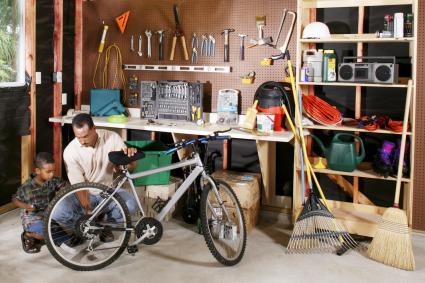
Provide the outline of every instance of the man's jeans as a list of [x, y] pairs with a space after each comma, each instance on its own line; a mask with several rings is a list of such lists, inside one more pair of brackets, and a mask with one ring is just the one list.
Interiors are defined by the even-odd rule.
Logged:
[[[85, 214], [84, 210], [74, 193], [62, 200], [60, 204], [56, 208], [51, 218], [60, 224], [60, 226], [66, 230], [71, 229], [72, 232], [75, 227], [76, 223], [79, 218]], [[117, 206], [115, 201], [111, 201], [105, 211], [108, 221], [114, 221], [118, 223], [123, 221], [123, 217], [121, 214], [120, 208]], [[129, 209], [130, 215], [134, 215], [136, 212], [138, 207], [136, 201], [132, 195], [123, 189], [119, 189], [118, 193], [125, 203]], [[90, 195], [91, 208], [93, 209], [101, 202], [102, 198], [100, 195]]]

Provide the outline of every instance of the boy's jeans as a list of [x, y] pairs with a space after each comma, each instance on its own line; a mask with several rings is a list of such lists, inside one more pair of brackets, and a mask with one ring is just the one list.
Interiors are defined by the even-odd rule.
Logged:
[[[52, 216], [52, 218], [62, 226], [66, 230], [70, 229], [73, 230], [78, 219], [85, 214], [85, 213], [80, 203], [74, 193], [65, 198], [61, 202], [55, 210]], [[129, 209], [130, 215], [134, 215], [138, 207], [133, 195], [122, 189], [119, 189], [117, 192], [124, 201]], [[116, 202], [111, 202], [113, 203], [108, 204], [108, 209], [106, 209], [106, 214], [109, 221], [113, 220], [118, 223], [124, 221], [120, 211], [119, 207], [116, 206]], [[90, 195], [91, 206], [93, 210], [101, 201], [103, 199], [98, 195]]]

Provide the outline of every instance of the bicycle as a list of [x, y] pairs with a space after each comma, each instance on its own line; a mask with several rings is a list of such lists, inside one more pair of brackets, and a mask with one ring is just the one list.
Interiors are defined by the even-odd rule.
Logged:
[[[224, 132], [214, 132], [211, 136], [175, 143], [165, 154], [171, 154], [183, 148], [192, 146], [192, 153], [185, 159], [173, 164], [137, 173], [129, 173], [128, 164], [143, 157], [143, 153], [139, 152], [133, 157], [129, 157], [120, 152], [111, 152], [108, 159], [120, 168], [118, 175], [110, 186], [86, 182], [75, 184], [58, 192], [47, 208], [44, 232], [46, 245], [55, 259], [65, 266], [78, 271], [89, 271], [101, 269], [114, 262], [127, 248], [128, 254], [136, 254], [140, 243], [152, 245], [160, 241], [163, 231], [161, 222], [178, 201], [195, 181], [199, 182], [202, 193], [200, 205], [200, 222], [203, 236], [210, 251], [217, 261], [224, 265], [229, 266], [235, 265], [242, 259], [246, 245], [246, 231], [244, 215], [237, 197], [230, 186], [224, 182], [214, 180], [206, 170], [203, 160], [207, 160], [206, 155], [201, 159], [200, 153], [201, 147], [208, 148], [208, 142], [212, 140], [225, 140], [231, 137], [219, 135]], [[155, 218], [146, 217], [134, 185], [132, 181], [136, 178], [185, 167], [189, 167], [191, 172], [173, 195], [158, 208], [159, 213]], [[120, 194], [125, 183], [130, 185], [131, 192], [135, 199], [140, 213], [140, 218], [133, 223], [127, 206]], [[78, 214], [78, 219], [69, 223], [59, 223], [57, 216], [63, 206], [70, 203], [71, 200], [74, 205], [73, 212]], [[102, 241], [102, 236], [104, 232], [112, 233], [113, 241]], [[134, 240], [130, 241], [130, 236], [134, 232]]]

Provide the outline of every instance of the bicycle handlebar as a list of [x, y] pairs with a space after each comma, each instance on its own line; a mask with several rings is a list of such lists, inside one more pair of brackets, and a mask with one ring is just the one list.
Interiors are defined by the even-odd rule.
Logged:
[[218, 135], [224, 133], [231, 131], [230, 130], [232, 129], [227, 129], [229, 130], [221, 131], [214, 131], [212, 135], [205, 137], [203, 137], [186, 141], [181, 141], [177, 143], [175, 143], [173, 147], [169, 149], [164, 153], [169, 154], [170, 154], [175, 152], [190, 145], [192, 145], [198, 142], [204, 144], [205, 144], [212, 140], [227, 140], [231, 139], [231, 137], [227, 135]]

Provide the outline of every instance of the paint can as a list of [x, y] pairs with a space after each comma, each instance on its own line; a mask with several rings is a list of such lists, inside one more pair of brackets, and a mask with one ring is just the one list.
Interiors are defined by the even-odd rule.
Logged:
[[273, 114], [260, 113], [256, 115], [257, 121], [257, 130], [258, 132], [267, 133], [273, 133], [274, 127], [275, 115]]

